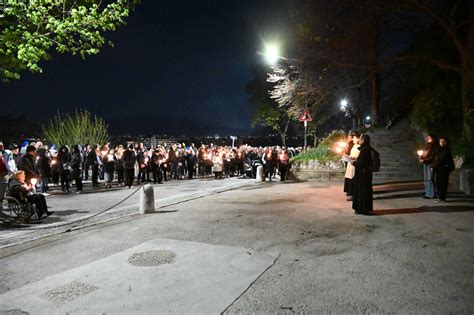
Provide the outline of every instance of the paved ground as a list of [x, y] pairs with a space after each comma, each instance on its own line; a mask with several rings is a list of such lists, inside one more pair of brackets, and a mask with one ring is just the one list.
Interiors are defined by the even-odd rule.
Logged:
[[[33, 314], [96, 313], [190, 313], [411, 313], [437, 314], [474, 312], [474, 200], [460, 194], [450, 194], [450, 202], [441, 204], [421, 199], [420, 184], [395, 184], [376, 187], [375, 216], [355, 216], [343, 195], [340, 183], [248, 183], [242, 187], [164, 207], [168, 212], [143, 216], [134, 215], [0, 249], [0, 311], [25, 311]], [[143, 259], [154, 266], [132, 266], [132, 254], [159, 253], [173, 251], [172, 262], [160, 265], [154, 263], [167, 256]], [[112, 276], [108, 270], [115, 270]]]
[[[76, 229], [108, 220], [113, 220], [117, 218], [138, 212], [138, 205], [141, 185], [137, 185], [130, 189], [116, 186], [108, 191], [102, 187], [94, 188], [87, 182], [82, 194], [76, 194], [72, 193], [66, 194], [61, 193], [58, 188], [54, 187], [50, 190], [51, 195], [47, 197], [48, 208], [55, 213], [37, 223], [27, 226], [18, 227], [0, 226], [0, 248], [16, 243], [30, 240], [47, 235], [64, 232], [65, 230]], [[222, 180], [215, 180], [211, 178], [199, 178], [192, 180], [177, 180], [165, 182], [161, 185], [157, 184], [153, 185], [156, 204], [157, 209], [178, 203], [245, 186], [254, 184], [254, 180], [239, 178], [230, 178]]]

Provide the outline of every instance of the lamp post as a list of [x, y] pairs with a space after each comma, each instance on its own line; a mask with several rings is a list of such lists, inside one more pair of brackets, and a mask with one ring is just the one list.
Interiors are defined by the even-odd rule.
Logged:
[[235, 136], [230, 136], [230, 137], [232, 140], [232, 148], [234, 148], [235, 140], [238, 138]]
[[340, 101], [341, 111], [342, 111], [346, 113], [346, 115], [352, 118], [352, 122], [353, 126], [352, 125], [352, 130], [355, 130], [356, 126], [356, 123], [354, 115], [351, 112], [350, 108], [348, 107], [349, 103], [347, 100], [348, 99], [343, 99]]
[[[277, 64], [278, 60], [282, 59], [284, 60], [300, 61], [302, 60], [284, 57], [280, 55], [279, 46], [275, 44], [270, 45], [265, 45], [265, 52], [259, 54], [263, 54], [266, 60], [269, 65], [273, 66]], [[310, 117], [305, 119], [301, 118], [300, 119], [304, 124], [304, 150], [307, 146], [307, 129], [308, 121], [313, 121], [309, 115], [307, 110], [308, 106], [308, 82], [307, 78], [304, 78], [305, 84], [305, 107], [304, 112], [302, 117]]]

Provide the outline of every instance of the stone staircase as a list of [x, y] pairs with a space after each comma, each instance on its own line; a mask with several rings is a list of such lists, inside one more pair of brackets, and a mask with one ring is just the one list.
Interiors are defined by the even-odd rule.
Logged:
[[410, 181], [418, 181], [423, 180], [423, 168], [418, 162], [417, 150], [420, 149], [423, 142], [423, 137], [418, 133], [411, 130], [409, 120], [406, 119], [393, 126], [390, 130], [382, 129], [377, 129], [373, 132], [366, 132], [371, 138], [371, 143], [375, 150], [379, 151], [381, 162], [381, 167], [379, 172], [373, 174], [373, 183], [399, 182]]

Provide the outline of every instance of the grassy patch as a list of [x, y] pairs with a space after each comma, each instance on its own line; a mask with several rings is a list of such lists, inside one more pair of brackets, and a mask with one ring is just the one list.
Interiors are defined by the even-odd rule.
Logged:
[[330, 149], [332, 148], [328, 145], [321, 145], [316, 148], [307, 151], [300, 154], [296, 156], [291, 159], [291, 162], [304, 162], [313, 160], [317, 160], [321, 162], [325, 162], [336, 161], [340, 160], [341, 156], [336, 154]]

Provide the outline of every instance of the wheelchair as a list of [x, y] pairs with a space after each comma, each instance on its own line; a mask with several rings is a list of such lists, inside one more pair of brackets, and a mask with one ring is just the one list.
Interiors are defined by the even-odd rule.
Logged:
[[18, 199], [8, 194], [8, 187], [7, 183], [0, 183], [0, 221], [4, 223], [31, 223], [32, 219], [39, 220], [36, 209], [35, 205], [30, 203], [26, 198]]

